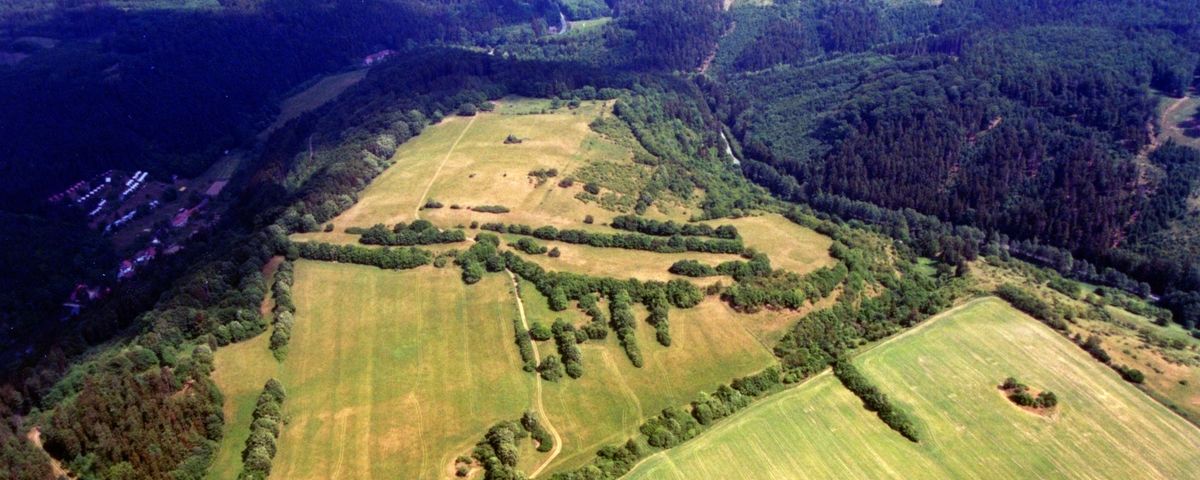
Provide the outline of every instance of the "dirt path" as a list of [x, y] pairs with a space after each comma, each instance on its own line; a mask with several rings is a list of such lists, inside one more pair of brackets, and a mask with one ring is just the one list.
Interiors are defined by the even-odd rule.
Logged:
[[421, 210], [432, 187], [456, 148], [459, 144], [478, 116], [478, 115], [472, 117], [466, 126], [450, 147], [445, 157], [432, 177], [426, 187], [418, 201], [414, 211], [414, 218], [419, 219]]
[[[541, 421], [554, 439], [554, 444], [549, 456], [535, 469], [529, 475], [530, 480], [535, 478], [562, 452], [562, 438], [552, 424], [543, 404], [542, 380], [539, 374], [535, 373], [535, 407]], [[520, 317], [522, 328], [529, 329], [519, 289], [519, 283], [514, 273], [507, 272], [511, 279]], [[540, 356], [537, 343], [531, 341], [535, 362], [540, 364]]]
[[[61, 464], [58, 460], [52, 457], [47, 454], [47, 458], [49, 462], [54, 478], [74, 478]], [[27, 439], [37, 447], [44, 450], [39, 427], [33, 427], [26, 435]]]

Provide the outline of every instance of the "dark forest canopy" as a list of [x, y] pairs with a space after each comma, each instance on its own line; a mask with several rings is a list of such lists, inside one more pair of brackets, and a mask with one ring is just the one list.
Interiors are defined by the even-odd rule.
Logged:
[[[735, 8], [732, 14], [739, 27], [723, 40], [716, 64], [719, 77], [707, 84], [721, 116], [741, 141], [748, 175], [786, 198], [807, 203], [831, 197], [865, 201], [886, 209], [911, 209], [949, 221], [1062, 248], [1136, 274], [1159, 290], [1199, 287], [1179, 284], [1189, 271], [1188, 258], [1175, 258], [1174, 265], [1148, 264], [1156, 258], [1123, 253], [1154, 228], [1163, 228], [1192, 190], [1196, 175], [1169, 145], [1147, 163], [1137, 160], [1150, 149], [1159, 96], [1181, 96], [1191, 87], [1200, 62], [1199, 2], [1068, 1], [1064, 2], [978, 0], [946, 2], [940, 6], [860, 1], [777, 2], [772, 8]], [[1162, 185], [1146, 184], [1146, 178], [1168, 178]]]

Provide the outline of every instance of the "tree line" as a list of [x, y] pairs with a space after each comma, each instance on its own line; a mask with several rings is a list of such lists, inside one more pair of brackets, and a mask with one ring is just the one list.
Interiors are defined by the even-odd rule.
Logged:
[[243, 470], [238, 476], [238, 480], [260, 480], [270, 477], [272, 461], [277, 452], [277, 442], [284, 420], [281, 408], [286, 396], [283, 385], [272, 377], [265, 384], [262, 392], [258, 398], [253, 412], [250, 433], [246, 441], [246, 445], [242, 452]]
[[560, 241], [566, 243], [586, 245], [599, 248], [617, 248], [649, 251], [659, 253], [672, 253], [695, 252], [737, 254], [742, 253], [745, 248], [740, 238], [730, 239], [719, 238], [707, 240], [691, 236], [677, 234], [665, 239], [641, 233], [615, 234], [596, 233], [574, 229], [561, 229], [551, 226], [534, 227], [519, 224], [485, 223], [479, 226], [485, 230], [511, 234], [531, 236], [544, 240]]

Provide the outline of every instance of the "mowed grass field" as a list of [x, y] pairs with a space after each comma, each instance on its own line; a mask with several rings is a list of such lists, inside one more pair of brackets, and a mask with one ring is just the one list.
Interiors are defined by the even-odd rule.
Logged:
[[[422, 134], [400, 146], [395, 156], [395, 164], [374, 180], [360, 196], [360, 201], [333, 221], [339, 232], [350, 225], [367, 227], [379, 223], [391, 224], [413, 220], [424, 200], [435, 199], [447, 208], [421, 211], [420, 216], [443, 226], [466, 224], [473, 220], [563, 226], [580, 224], [585, 216], [590, 214], [600, 218], [613, 216], [594, 203], [586, 204], [573, 197], [583, 189], [580, 183], [571, 188], [559, 188], [556, 182], [588, 162], [598, 160], [627, 163], [632, 167], [632, 153], [592, 131], [588, 124], [600, 115], [610, 115], [611, 104], [601, 102], [586, 102], [576, 110], [562, 108], [544, 114], [527, 112], [548, 108], [548, 101], [509, 99], [497, 103], [497, 110], [470, 117], [448, 117], [439, 124], [428, 127]], [[539, 186], [528, 174], [531, 170], [558, 169], [560, 176]], [[465, 208], [479, 205], [504, 205], [513, 211], [507, 214], [489, 214], [473, 212]], [[521, 137], [523, 143], [510, 145], [502, 143], [509, 134]], [[450, 209], [451, 204], [465, 207], [459, 210]]]
[[218, 351], [214, 376], [226, 396], [227, 434], [222, 443], [212, 478], [235, 478], [254, 403], [266, 379], [275, 375], [289, 391], [283, 410], [287, 422], [280, 437], [272, 477], [293, 479], [356, 478], [443, 478], [456, 455], [466, 454], [487, 428], [497, 421], [517, 418], [532, 406], [533, 376], [523, 372], [514, 342], [513, 319], [516, 314], [511, 288], [504, 276], [491, 275], [475, 286], [462, 285], [457, 269], [423, 269], [399, 272], [342, 264], [297, 261], [294, 297], [298, 309], [288, 359], [278, 365], [267, 350], [267, 334]]
[[[1063, 337], [997, 299], [988, 298], [970, 303], [862, 354], [856, 360], [865, 374], [917, 420], [925, 439], [915, 445], [887, 428], [830, 374], [819, 375], [799, 387], [766, 399], [681, 447], [650, 457], [626, 477], [631, 479], [740, 478], [1096, 478], [1193, 478], [1200, 467], [1200, 431], [1120, 378]], [[1056, 413], [1048, 417], [1022, 411], [1006, 399], [996, 387], [1006, 376], [1015, 376], [1034, 387], [1054, 391], [1061, 402]]]
[[[773, 364], [774, 358], [770, 351], [751, 335], [741, 319], [731, 315], [714, 314], [723, 310], [724, 305], [712, 298], [694, 308], [685, 310], [672, 309], [670, 315], [671, 347], [664, 347], [655, 340], [653, 327], [643, 321], [648, 313], [642, 308], [635, 309], [638, 320], [636, 338], [646, 362], [642, 368], [634, 368], [613, 334], [604, 342], [588, 342], [582, 345], [584, 375], [580, 378], [545, 384], [544, 400], [548, 413], [564, 439], [563, 451], [548, 468], [549, 473], [583, 466], [593, 459], [596, 451], [603, 446], [620, 443], [637, 435], [637, 429], [646, 418], [655, 415], [668, 406], [683, 406], [697, 397], [700, 392], [711, 392], [734, 378], [755, 373]], [[554, 352], [554, 342], [543, 342], [545, 352]]]

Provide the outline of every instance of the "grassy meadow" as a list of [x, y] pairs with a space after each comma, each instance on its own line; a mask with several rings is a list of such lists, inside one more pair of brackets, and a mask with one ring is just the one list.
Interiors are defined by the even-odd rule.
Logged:
[[[830, 374], [822, 374], [797, 387], [764, 400], [682, 446], [650, 457], [631, 472], [626, 478], [796, 478], [1189, 478], [1200, 466], [1200, 430], [1127, 383], [1063, 337], [997, 299], [977, 300], [858, 355], [856, 361], [864, 373], [915, 419], [924, 436], [921, 444], [913, 444], [887, 428]], [[1061, 403], [1048, 417], [1021, 410], [1004, 397], [997, 387], [1007, 376], [1015, 376], [1034, 387], [1055, 392]]]
[[272, 476], [291, 479], [344, 478], [441, 478], [457, 455], [466, 454], [484, 431], [496, 421], [518, 418], [532, 403], [533, 377], [521, 370], [520, 358], [513, 341], [514, 302], [506, 278], [494, 274], [473, 287], [464, 286], [453, 269], [398, 272], [340, 264], [297, 261], [294, 296], [297, 307], [296, 324], [287, 359], [279, 365], [267, 349], [267, 334], [218, 351], [214, 376], [226, 396], [227, 429], [212, 478], [235, 478], [254, 402], [266, 379], [275, 375], [289, 391], [283, 410], [287, 421], [280, 438]]
[[[711, 392], [718, 386], [735, 378], [757, 372], [773, 364], [774, 356], [750, 332], [743, 319], [731, 314], [716, 314], [726, 307], [713, 298], [692, 309], [673, 309], [670, 314], [672, 346], [664, 347], [656, 342], [653, 327], [643, 321], [638, 322], [636, 338], [645, 359], [643, 368], [634, 368], [613, 334], [603, 342], [590, 341], [582, 345], [584, 375], [578, 379], [565, 379], [557, 383], [546, 383], [544, 392], [547, 411], [564, 439], [564, 450], [547, 469], [551, 472], [580, 467], [592, 460], [597, 449], [610, 444], [620, 443], [637, 434], [637, 429], [645, 419], [667, 407], [685, 405], [703, 391]], [[641, 307], [635, 308], [639, 321], [648, 316]], [[544, 351], [553, 351], [553, 342], [544, 342]], [[534, 291], [524, 297], [542, 296]]]

